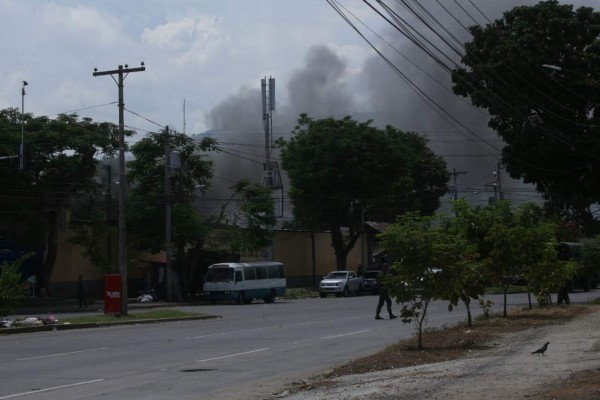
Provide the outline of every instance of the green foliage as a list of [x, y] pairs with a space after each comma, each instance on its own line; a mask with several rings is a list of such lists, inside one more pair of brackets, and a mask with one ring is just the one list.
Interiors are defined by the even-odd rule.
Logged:
[[[330, 229], [339, 269], [345, 268], [347, 254], [354, 246], [364, 229], [363, 220], [392, 220], [396, 215], [408, 210], [419, 210], [431, 215], [439, 205], [439, 196], [446, 192], [448, 176], [445, 163], [441, 157], [435, 155], [427, 146], [427, 140], [414, 133], [403, 132], [390, 126], [383, 130], [371, 126], [371, 121], [358, 122], [348, 117], [338, 120], [331, 118], [315, 120], [302, 113], [291, 139], [277, 141], [281, 151], [282, 164], [291, 182], [290, 196], [294, 206], [294, 215], [298, 224], [311, 228], [325, 228]], [[348, 231], [342, 231], [341, 227], [347, 227]]]
[[380, 237], [385, 248], [394, 258], [395, 262], [392, 266], [392, 276], [386, 284], [391, 294], [399, 303], [403, 303], [401, 315], [403, 322], [414, 322], [419, 336], [419, 349], [422, 345], [421, 338], [429, 302], [436, 299], [448, 300], [450, 311], [461, 299], [468, 307], [471, 296], [476, 299], [483, 289], [475, 256], [467, 241], [461, 236], [455, 233], [435, 217], [421, 216], [417, 213], [407, 213], [400, 216]]
[[8, 262], [3, 262], [0, 266], [0, 317], [4, 317], [12, 313], [15, 307], [19, 305], [25, 296], [25, 289], [23, 283], [21, 282], [22, 276], [19, 271], [22, 264], [30, 255], [26, 255], [18, 260], [10, 263]]
[[478, 301], [479, 301], [479, 305], [483, 311], [483, 315], [486, 321], [489, 321], [491, 314], [491, 310], [494, 303], [493, 301], [488, 299], [487, 301], [484, 297], [485, 296], [479, 296]]
[[479, 255], [481, 261], [487, 269], [487, 274], [492, 282], [501, 282], [505, 297], [504, 312], [506, 316], [506, 297], [512, 278], [519, 277], [526, 280], [529, 291], [533, 291], [537, 297], [543, 299], [547, 297], [548, 293], [561, 287], [572, 273], [572, 266], [558, 261], [557, 254], [558, 243], [556, 239], [557, 226], [555, 222], [544, 219], [542, 210], [534, 204], [524, 204], [512, 211], [509, 203], [503, 201], [484, 208], [473, 208], [464, 201], [458, 201], [453, 205], [456, 212], [455, 232], [463, 232], [470, 241], [476, 246], [475, 250]]
[[[259, 183], [252, 183], [246, 178], [240, 180], [230, 187], [232, 191], [231, 202], [235, 204], [234, 211], [236, 227], [218, 226], [209, 236], [205, 247], [213, 251], [230, 254], [251, 254], [262, 250], [272, 242], [274, 232], [271, 228], [277, 223], [271, 189]], [[227, 203], [223, 205], [223, 210], [227, 209], [231, 204]]]
[[[157, 253], [165, 248], [165, 141], [167, 137], [164, 133], [151, 133], [130, 148], [135, 158], [128, 162], [128, 179], [132, 186], [127, 205], [127, 221], [128, 231], [132, 236], [131, 243], [139, 249]], [[171, 170], [170, 191], [172, 238], [177, 248], [203, 240], [208, 231], [197, 211], [193, 206], [197, 186], [199, 182], [207, 186], [212, 176], [213, 164], [203, 153], [214, 149], [215, 144], [211, 139], [198, 143], [186, 135], [172, 132], [169, 136], [169, 145], [172, 151], [177, 150], [181, 155], [181, 168]]]
[[[6, 161], [0, 171], [0, 177], [3, 183], [3, 194], [0, 200], [0, 206], [4, 211], [5, 217], [3, 221], [10, 230], [9, 234], [17, 239], [19, 243], [32, 246], [45, 246], [46, 252], [42, 275], [47, 279], [41, 284], [47, 287], [51, 278], [58, 249], [57, 238], [61, 212], [69, 206], [72, 198], [82, 193], [94, 192], [97, 188], [94, 179], [97, 163], [96, 157], [100, 152], [107, 155], [114, 154], [118, 146], [118, 130], [116, 125], [109, 123], [97, 123], [88, 118], [79, 119], [76, 114], [60, 115], [53, 119], [44, 116], [35, 118], [28, 113], [25, 117], [24, 135], [25, 141], [31, 145], [32, 151], [31, 167], [27, 173], [17, 174], [18, 160]], [[0, 111], [0, 156], [17, 154], [21, 136], [20, 114], [18, 109], [8, 109]]]
[[[470, 97], [473, 104], [486, 109], [491, 117], [489, 124], [505, 142], [502, 157], [511, 178], [521, 178], [527, 183], [534, 183], [547, 200], [546, 212], [573, 220], [583, 221], [586, 226], [596, 223], [590, 211], [590, 205], [600, 203], [600, 192], [597, 187], [600, 164], [593, 161], [600, 148], [600, 128], [598, 106], [600, 102], [600, 41], [596, 27], [600, 24], [600, 13], [585, 7], [574, 9], [573, 5], [562, 5], [552, 0], [540, 2], [533, 6], [518, 6], [504, 13], [503, 17], [484, 27], [474, 26], [470, 28], [473, 38], [465, 47], [465, 54], [462, 60], [463, 67], [454, 70], [452, 76], [455, 94]], [[544, 64], [555, 65], [563, 69], [559, 71], [542, 68]]]
[[575, 267], [575, 274], [579, 279], [584, 281], [584, 284], [588, 286], [588, 288], [595, 288], [600, 282], [600, 235], [593, 238], [582, 240], [583, 245], [581, 249], [581, 253], [576, 266]]

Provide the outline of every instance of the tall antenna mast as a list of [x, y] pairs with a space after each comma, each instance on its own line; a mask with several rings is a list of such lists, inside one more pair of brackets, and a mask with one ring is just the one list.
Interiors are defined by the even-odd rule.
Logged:
[[[272, 189], [281, 189], [282, 193], [281, 199], [283, 202], [283, 188], [277, 162], [271, 162], [271, 154], [273, 147], [273, 140], [272, 135], [273, 131], [272, 122], [273, 111], [275, 110], [275, 78], [269, 77], [268, 81], [266, 77], [261, 80], [262, 110], [262, 114], [265, 138], [265, 162], [263, 165], [263, 184]], [[272, 245], [269, 245], [265, 250], [267, 261], [272, 261]], [[271, 225], [269, 229], [274, 229]], [[283, 212], [283, 203], [282, 205], [282, 214]]]
[[265, 136], [265, 156], [267, 168], [264, 170], [268, 170], [270, 163], [270, 158], [272, 150], [272, 115], [275, 108], [275, 78], [269, 77], [268, 82], [265, 76], [261, 81], [262, 107], [263, 120]]
[[183, 101], [183, 134], [187, 133], [186, 132], [186, 107], [185, 98]]

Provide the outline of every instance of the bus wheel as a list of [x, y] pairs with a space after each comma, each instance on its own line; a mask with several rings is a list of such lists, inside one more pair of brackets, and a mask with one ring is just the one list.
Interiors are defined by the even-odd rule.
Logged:
[[273, 303], [275, 302], [276, 294], [275, 290], [273, 289], [270, 290], [269, 296], [264, 298], [265, 303]]
[[211, 305], [216, 305], [217, 301], [215, 300], [211, 300], [210, 304], [211, 302]]

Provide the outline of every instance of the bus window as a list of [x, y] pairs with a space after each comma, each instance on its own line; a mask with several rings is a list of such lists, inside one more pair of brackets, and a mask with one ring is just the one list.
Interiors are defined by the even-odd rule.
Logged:
[[277, 265], [268, 265], [267, 268], [268, 278], [270, 279], [274, 279], [279, 278], [279, 274], [278, 267]]
[[267, 279], [267, 271], [266, 266], [262, 265], [255, 266], [257, 279]]
[[242, 275], [242, 271], [240, 270], [236, 271], [235, 272], [235, 282], [241, 282], [243, 279]]
[[216, 268], [209, 268], [207, 272], [206, 281], [211, 282], [231, 282], [233, 279], [233, 269], [228, 267], [218, 267]]
[[285, 275], [284, 266], [280, 264], [279, 266], [278, 264], [279, 278], [285, 278]]
[[254, 266], [243, 266], [244, 270], [245, 280], [254, 280], [256, 279], [256, 275]]

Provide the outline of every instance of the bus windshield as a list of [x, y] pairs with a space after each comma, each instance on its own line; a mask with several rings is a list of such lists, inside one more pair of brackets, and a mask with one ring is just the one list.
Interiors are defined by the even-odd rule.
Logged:
[[209, 268], [207, 273], [206, 280], [208, 282], [229, 282], [233, 281], [234, 273], [233, 268], [227, 267], [212, 267], [214, 268]]

